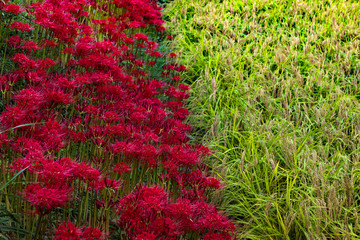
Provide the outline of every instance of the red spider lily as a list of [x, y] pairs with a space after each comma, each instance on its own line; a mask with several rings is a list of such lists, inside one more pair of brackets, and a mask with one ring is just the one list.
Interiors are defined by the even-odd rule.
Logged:
[[0, 146], [4, 146], [9, 144], [11, 140], [9, 139], [7, 133], [0, 133]]
[[192, 203], [186, 199], [178, 199], [176, 203], [171, 203], [169, 196], [162, 188], [156, 187], [140, 187], [133, 193], [122, 198], [119, 202], [117, 212], [120, 218], [118, 222], [119, 227], [124, 228], [130, 236], [138, 237], [145, 232], [152, 234], [155, 238], [162, 237], [172, 237], [177, 238], [181, 236], [185, 236], [191, 232], [207, 233], [210, 232], [223, 237], [223, 239], [230, 239], [234, 230], [234, 225], [218, 213], [215, 207], [209, 205], [204, 202], [196, 202]]
[[93, 34], [93, 30], [92, 29], [89, 25], [83, 24], [81, 25], [80, 26], [81, 31], [82, 29], [81, 34], [88, 36], [91, 36]]
[[179, 108], [175, 113], [174, 111], [173, 117], [179, 119], [179, 120], [183, 120], [191, 113], [187, 110], [189, 109], [183, 108]]
[[152, 66], [154, 66], [156, 63], [156, 61], [149, 61], [147, 64], [147, 65]]
[[118, 112], [112, 111], [108, 111], [104, 113], [102, 118], [104, 121], [104, 122], [108, 123], [112, 123], [118, 120], [119, 118], [118, 114], [116, 113]]
[[133, 38], [140, 41], [144, 41], [144, 42], [148, 40], [148, 36], [144, 34], [140, 33], [136, 33], [133, 37], [135, 37]]
[[74, 81], [70, 79], [66, 78], [62, 78], [60, 76], [57, 80], [57, 82], [59, 85], [60, 86], [67, 90], [73, 90], [78, 87], [78, 84]]
[[188, 94], [185, 93], [176, 89], [176, 88], [171, 86], [168, 90], [167, 95], [174, 98], [178, 100], [182, 100], [188, 98]]
[[57, 104], [62, 104], [66, 106], [67, 105], [74, 101], [73, 100], [70, 94], [65, 93], [59, 89], [49, 89], [45, 94], [45, 100], [52, 103]]
[[5, 76], [0, 76], [0, 92], [1, 90], [3, 94], [4, 93], [10, 90], [10, 85]]
[[71, 222], [63, 222], [57, 229], [55, 232], [53, 239], [56, 240], [80, 240], [81, 238], [81, 230], [76, 228]]
[[22, 49], [29, 50], [36, 52], [34, 51], [41, 49], [35, 42], [31, 41], [23, 41], [23, 46], [19, 47]]
[[39, 92], [32, 88], [22, 89], [15, 97], [16, 102], [17, 100], [17, 105], [22, 108], [25, 109], [33, 111], [38, 110], [41, 108], [45, 101], [44, 102], [44, 97], [43, 93]]
[[172, 79], [173, 80], [176, 82], [182, 81], [181, 80], [180, 76], [173, 76]]
[[175, 163], [181, 166], [182, 165], [188, 166], [190, 168], [197, 164], [200, 160], [199, 157], [199, 153], [195, 151], [189, 151], [189, 149], [184, 147], [180, 145], [176, 146], [174, 146], [171, 150], [171, 160]]
[[117, 211], [119, 215], [120, 219], [118, 222], [119, 227], [126, 229], [129, 235], [137, 234], [143, 232], [147, 230], [147, 222], [155, 220], [157, 217], [157, 212], [164, 208], [167, 202], [168, 194], [162, 189], [156, 186], [152, 188], [144, 187], [139, 188], [136, 192], [122, 198], [119, 203]]
[[208, 178], [206, 178], [205, 183], [206, 186], [209, 187], [217, 189], [221, 187], [219, 180], [215, 179], [217, 178], [210, 177]]
[[21, 54], [17, 53], [12, 59], [14, 61], [20, 63], [20, 64], [25, 63], [25, 62], [30, 60], [28, 56], [24, 54]]
[[203, 240], [231, 240], [236, 238], [232, 238], [229, 234], [222, 232], [218, 233], [220, 232], [210, 232], [206, 234], [205, 233]]
[[178, 88], [182, 91], [186, 91], [190, 90], [189, 86], [181, 83], [178, 85]]
[[114, 191], [115, 191], [121, 188], [121, 183], [118, 181], [108, 178], [104, 178], [103, 180], [104, 188], [110, 189]]
[[20, 32], [31, 31], [33, 29], [28, 23], [18, 22], [14, 22], [10, 25], [10, 29], [17, 30], [22, 31]]
[[142, 149], [141, 158], [144, 164], [149, 165], [147, 166], [152, 167], [157, 164], [158, 151], [155, 147], [149, 144], [147, 144], [142, 147]]
[[168, 101], [166, 104], [166, 106], [173, 110], [175, 110], [183, 106], [184, 104], [183, 102], [179, 101]]
[[110, 125], [106, 127], [106, 131], [109, 135], [118, 136], [123, 136], [128, 135], [127, 129], [126, 129], [125, 125], [121, 124], [116, 124], [118, 125]]
[[49, 120], [36, 132], [36, 136], [42, 141], [42, 146], [46, 149], [52, 151], [50, 150], [55, 150], [57, 151], [64, 147], [65, 147], [65, 140], [64, 142], [66, 132], [63, 125], [58, 122], [53, 120]]
[[44, 150], [42, 146], [40, 141], [36, 140], [37, 139], [23, 137], [19, 137], [13, 144], [13, 150], [22, 153], [42, 153]]
[[13, 13], [13, 14], [17, 15], [25, 10], [23, 9], [19, 6], [15, 4], [10, 4], [6, 6], [2, 9], [9, 13]]
[[162, 54], [160, 52], [156, 51], [148, 51], [147, 53], [151, 56], [157, 58], [163, 57], [162, 56]]
[[53, 48], [58, 45], [52, 40], [44, 40], [44, 42], [42, 44], [43, 47], [49, 47]]
[[104, 233], [102, 233], [100, 229], [91, 227], [87, 227], [89, 228], [84, 229], [81, 235], [81, 239], [86, 240], [101, 240], [105, 239], [105, 237]]
[[170, 53], [168, 56], [171, 58], [176, 58], [178, 55], [175, 53]]
[[47, 214], [51, 212], [55, 208], [63, 206], [67, 203], [70, 199], [69, 195], [71, 190], [66, 188], [63, 186], [59, 186], [56, 188], [43, 187], [38, 184], [29, 184], [26, 188], [24, 194], [23, 194], [25, 199], [30, 202], [32, 206], [36, 208], [38, 214]]
[[85, 182], [98, 181], [101, 175], [101, 173], [100, 171], [89, 166], [88, 164], [82, 162], [77, 164], [74, 167], [74, 175]]
[[26, 114], [27, 112], [20, 107], [19, 106], [15, 106], [11, 107], [12, 106], [6, 106], [6, 110], [2, 112], [2, 113], [0, 116], [0, 120], [3, 125], [8, 128], [18, 126], [23, 124], [27, 122], [25, 119], [26, 119]]
[[132, 170], [129, 166], [129, 164], [125, 162], [120, 162], [122, 163], [117, 163], [114, 167], [113, 171], [118, 173], [120, 175], [127, 172], [132, 171]]
[[30, 168], [28, 167], [32, 166], [32, 162], [26, 158], [22, 159], [17, 159], [13, 161], [9, 167], [9, 171], [12, 172], [18, 172], [26, 168]]
[[74, 172], [76, 171], [74, 170], [75, 164], [70, 160], [72, 159], [62, 159], [59, 161], [54, 161], [48, 160], [45, 164], [40, 167], [43, 169], [39, 169], [35, 172], [39, 176], [39, 180], [44, 183], [48, 186], [56, 186], [61, 185], [65, 186], [73, 180], [75, 175]]
[[22, 41], [20, 37], [18, 36], [11, 36], [8, 40], [8, 42], [9, 46], [15, 48], [19, 48]]
[[144, 232], [144, 233], [139, 234], [133, 239], [138, 240], [157, 240], [156, 235], [155, 235], [151, 233]]

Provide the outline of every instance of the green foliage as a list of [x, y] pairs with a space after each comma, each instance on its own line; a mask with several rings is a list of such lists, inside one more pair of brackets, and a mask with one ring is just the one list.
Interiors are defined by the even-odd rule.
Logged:
[[8, 240], [16, 238], [21, 239], [26, 235], [24, 234], [29, 234], [31, 233], [26, 230], [25, 230], [19, 221], [17, 216], [8, 211], [4, 205], [0, 205], [0, 239], [3, 240]]
[[15, 214], [10, 211], [9, 210], [9, 197], [13, 198], [14, 197], [20, 198], [19, 197], [12, 194], [10, 194], [6, 192], [6, 188], [12, 183], [13, 183], [15, 179], [27, 169], [27, 167], [16, 174], [9, 180], [4, 184], [0, 186], [0, 199], [5, 196], [6, 200], [5, 202], [8, 206], [4, 204], [0, 203], [0, 239], [3, 240], [7, 240], [15, 238], [21, 239], [20, 238], [25, 236], [25, 234], [31, 234], [29, 231], [25, 230], [18, 219], [19, 214]]
[[195, 128], [194, 136], [216, 151], [211, 163], [215, 173], [222, 175], [227, 182], [223, 200], [223, 208], [239, 223], [240, 237], [247, 239], [360, 239], [358, 216], [359, 210], [359, 173], [360, 113], [359, 109], [360, 51], [360, 5], [358, 1], [342, 0], [313, 1], [257, 0], [242, 1], [236, 0], [175, 0], [164, 9], [169, 30], [176, 37], [172, 47], [181, 54], [179, 61], [190, 69], [184, 77], [192, 84], [193, 92], [188, 104], [193, 114], [189, 121]]
[[173, 0], [157, 0], [157, 2], [161, 5], [166, 4], [172, 1]]

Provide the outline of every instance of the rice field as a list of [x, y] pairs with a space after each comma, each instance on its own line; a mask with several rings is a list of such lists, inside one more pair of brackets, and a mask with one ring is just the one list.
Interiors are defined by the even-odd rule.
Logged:
[[167, 4], [163, 12], [168, 32], [175, 37], [171, 50], [180, 54], [178, 61], [189, 69], [182, 77], [191, 85], [192, 91], [186, 105], [193, 114], [186, 120], [194, 127], [192, 135], [194, 141], [199, 141], [216, 152], [207, 161], [214, 175], [221, 176], [226, 186], [213, 200], [221, 203], [222, 208], [237, 224], [240, 239], [360, 239], [359, 220], [359, 190], [360, 94], [359, 86], [360, 76], [360, 2], [348, 0], [270, 0], [174, 0]]

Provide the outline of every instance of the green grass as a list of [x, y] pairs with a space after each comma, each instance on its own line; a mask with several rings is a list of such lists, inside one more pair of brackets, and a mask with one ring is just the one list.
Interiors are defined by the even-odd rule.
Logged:
[[185, 76], [193, 89], [188, 105], [193, 114], [188, 120], [195, 128], [194, 136], [217, 152], [210, 160], [215, 173], [224, 177], [227, 185], [222, 198], [222, 207], [239, 224], [240, 238], [249, 239], [360, 239], [359, 217], [360, 205], [360, 88], [360, 2], [347, 0], [296, 0], [246, 0], [175, 0], [166, 6], [164, 13], [170, 33], [176, 37], [172, 48], [182, 54], [179, 61], [190, 69]]

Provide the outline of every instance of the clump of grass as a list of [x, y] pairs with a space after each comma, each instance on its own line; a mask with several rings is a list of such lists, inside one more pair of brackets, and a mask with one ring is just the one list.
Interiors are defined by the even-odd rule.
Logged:
[[360, 51], [360, 4], [356, 1], [315, 1], [251, 0], [245, 1], [223, 0], [175, 0], [165, 8], [165, 18], [170, 32], [175, 36], [174, 49], [181, 53], [180, 61], [190, 69], [183, 78], [192, 83], [193, 93], [188, 105], [193, 114], [189, 121], [195, 127], [194, 135], [216, 151], [212, 161], [214, 171], [227, 179], [227, 186], [223, 199], [223, 208], [241, 224], [241, 237], [248, 239], [352, 239], [360, 237], [358, 217], [359, 208], [359, 173], [360, 113], [359, 109]]

